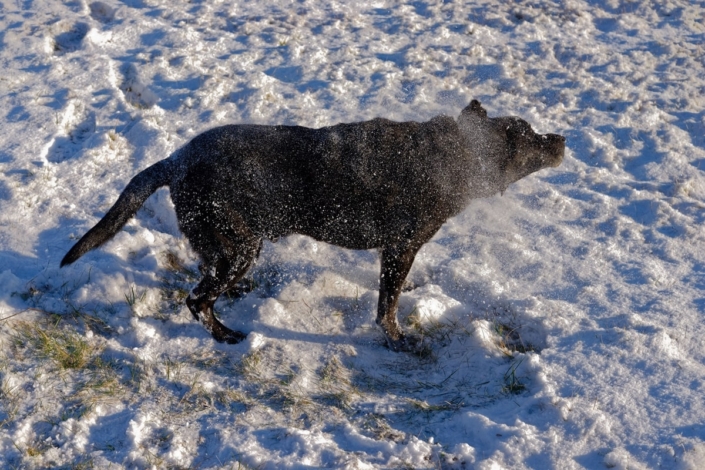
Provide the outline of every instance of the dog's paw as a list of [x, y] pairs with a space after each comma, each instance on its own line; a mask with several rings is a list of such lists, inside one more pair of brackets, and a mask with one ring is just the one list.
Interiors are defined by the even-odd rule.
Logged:
[[390, 349], [396, 352], [408, 352], [416, 354], [421, 354], [425, 349], [423, 336], [415, 335], [401, 335], [397, 340], [387, 337], [387, 344]]
[[217, 332], [213, 331], [212, 336], [216, 341], [223, 343], [232, 344], [236, 344], [244, 340], [247, 336], [247, 335], [238, 331], [231, 330], [223, 326], [224, 329]]

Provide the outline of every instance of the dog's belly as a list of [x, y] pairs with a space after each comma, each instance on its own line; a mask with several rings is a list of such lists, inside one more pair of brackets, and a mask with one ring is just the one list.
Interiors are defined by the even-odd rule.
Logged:
[[355, 249], [359, 250], [377, 248], [384, 244], [379, 230], [368, 221], [362, 222], [358, 220], [348, 219], [342, 219], [324, 223], [317, 227], [309, 227], [298, 230], [299, 233], [310, 236], [317, 240], [350, 249]]
[[272, 241], [293, 234], [299, 234], [309, 236], [319, 241], [350, 249], [370, 249], [380, 247], [384, 245], [385, 238], [389, 238], [383, 222], [371, 217], [372, 213], [364, 214], [355, 214], [321, 210], [317, 211], [308, 210], [305, 214], [294, 211], [278, 214], [274, 213], [260, 214], [251, 221], [251, 226], [259, 235]]
[[386, 208], [380, 206], [379, 201], [358, 201], [358, 204], [352, 204], [346, 207], [329, 207], [321, 206], [300, 218], [293, 228], [296, 233], [307, 235], [317, 240], [350, 249], [369, 249], [378, 248], [392, 244], [398, 239], [411, 231], [414, 220], [418, 221], [418, 217], [413, 217], [410, 208], [404, 210], [400, 207]]

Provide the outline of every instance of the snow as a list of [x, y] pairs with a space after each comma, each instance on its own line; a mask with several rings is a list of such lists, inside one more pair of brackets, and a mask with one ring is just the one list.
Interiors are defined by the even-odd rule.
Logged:
[[[698, 469], [705, 454], [705, 321], [705, 45], [705, 1], [636, 2], [623, 0], [446, 1], [190, 1], [142, 0], [74, 1], [0, 0], [0, 427], [0, 461], [3, 467], [197, 468], [538, 468]], [[294, 124], [316, 127], [379, 117], [422, 121], [442, 113], [454, 116], [475, 97], [492, 116], [518, 115], [540, 132], [567, 136], [567, 156], [559, 168], [541, 171], [511, 186], [504, 195], [476, 201], [451, 221], [420, 251], [399, 304], [404, 327], [424, 331], [430, 346], [425, 356], [392, 353], [375, 324], [379, 264], [376, 252], [342, 250], [298, 235], [265, 245], [250, 278], [254, 289], [241, 299], [222, 299], [215, 306], [225, 324], [249, 334], [240, 345], [217, 345], [183, 306], [183, 295], [196, 283], [198, 261], [179, 231], [167, 189], [159, 190], [112, 241], [63, 270], [58, 263], [75, 241], [100, 219], [135, 173], [164, 157], [204, 130], [227, 123]], [[41, 343], [43, 335], [88, 345], [90, 357], [82, 367], [66, 368]]]

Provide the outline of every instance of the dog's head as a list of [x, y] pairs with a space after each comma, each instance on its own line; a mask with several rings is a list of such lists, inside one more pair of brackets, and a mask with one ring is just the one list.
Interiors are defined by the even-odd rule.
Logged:
[[506, 117], [488, 118], [485, 110], [477, 100], [473, 100], [462, 112], [458, 120], [459, 127], [472, 143], [478, 146], [483, 159], [487, 158], [491, 160], [492, 165], [499, 174], [496, 181], [502, 191], [510, 184], [538, 170], [549, 167], [557, 167], [562, 161], [565, 150], [565, 137], [555, 134], [537, 134], [525, 120], [517, 117]]

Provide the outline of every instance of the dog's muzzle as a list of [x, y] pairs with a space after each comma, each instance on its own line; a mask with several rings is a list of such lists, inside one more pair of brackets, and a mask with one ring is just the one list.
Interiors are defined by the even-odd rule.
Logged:
[[565, 152], [565, 144], [566, 140], [565, 137], [557, 134], [545, 134], [544, 136], [545, 142], [543, 147], [546, 149], [546, 153], [552, 157], [554, 157], [548, 163], [551, 167], [556, 167], [560, 165], [563, 159]]

